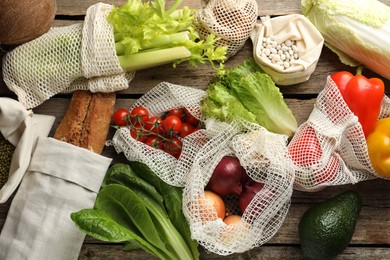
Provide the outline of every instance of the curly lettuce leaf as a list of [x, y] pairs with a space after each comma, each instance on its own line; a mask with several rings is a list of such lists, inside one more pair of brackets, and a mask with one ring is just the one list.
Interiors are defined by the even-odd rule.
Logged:
[[225, 74], [208, 86], [206, 98], [201, 103], [202, 114], [206, 117], [212, 117], [227, 122], [242, 119], [259, 124], [272, 132], [290, 136], [297, 130], [297, 122], [292, 112], [286, 104], [280, 91], [276, 86], [269, 75], [265, 74], [252, 58], [238, 66], [225, 72]]

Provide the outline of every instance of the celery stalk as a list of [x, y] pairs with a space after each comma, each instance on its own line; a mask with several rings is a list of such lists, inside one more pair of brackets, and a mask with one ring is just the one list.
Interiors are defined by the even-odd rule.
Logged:
[[[140, 47], [144, 50], [158, 48], [162, 50], [163, 46], [171, 47], [171, 45], [176, 45], [174, 44], [182, 43], [189, 40], [189, 32], [185, 31], [167, 35], [160, 35], [153, 38], [147, 43], [143, 43]], [[117, 55], [124, 55], [126, 52], [126, 45], [121, 42], [116, 42], [116, 49]]]
[[128, 55], [122, 55], [118, 56], [119, 62], [122, 68], [127, 71], [135, 71], [165, 64], [170, 63], [176, 60], [189, 58], [191, 56], [191, 52], [187, 48], [183, 47], [174, 47], [172, 48], [162, 49], [137, 53]]
[[[195, 17], [196, 11], [186, 6], [178, 10], [183, 0], [174, 0], [170, 7], [166, 9], [166, 0], [154, 0], [145, 2], [141, 0], [129, 0], [120, 7], [114, 7], [107, 18], [109, 22], [113, 27], [117, 54], [123, 69], [127, 71], [133, 71], [172, 62], [174, 67], [183, 61], [187, 61], [194, 66], [208, 62], [216, 69], [214, 62], [221, 64], [218, 69], [223, 70], [223, 63], [226, 58], [227, 46], [217, 46], [216, 42], [220, 39], [211, 33], [206, 39], [201, 39], [194, 26], [193, 22]], [[149, 52], [151, 48], [153, 52]]]

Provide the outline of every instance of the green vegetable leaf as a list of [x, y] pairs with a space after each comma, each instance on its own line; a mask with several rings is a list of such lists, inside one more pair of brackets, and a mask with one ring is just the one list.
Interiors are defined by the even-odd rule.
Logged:
[[164, 182], [144, 164], [136, 162], [130, 164], [117, 163], [111, 166], [108, 171], [96, 199], [94, 209], [86, 209], [72, 214], [72, 219], [81, 230], [92, 236], [105, 241], [118, 242], [125, 242], [124, 250], [132, 250], [136, 248], [140, 248], [162, 259], [199, 259], [198, 243], [192, 239], [189, 227], [181, 210], [182, 204], [182, 188], [170, 186]]
[[99, 210], [93, 209], [85, 209], [77, 212], [71, 213], [71, 218], [78, 228], [85, 233], [93, 237], [103, 241], [114, 242], [125, 242], [124, 250], [132, 250], [140, 248], [150, 253], [163, 259], [165, 258], [168, 259], [166, 255], [158, 249], [149, 243], [144, 239], [133, 232], [129, 229], [124, 228], [123, 226], [119, 224], [104, 212]]
[[[215, 46], [218, 39], [215, 35], [211, 34], [205, 39], [201, 40], [193, 25], [194, 16], [197, 11], [186, 7], [179, 10], [177, 9], [182, 0], [176, 0], [167, 11], [165, 0], [156, 0], [144, 3], [140, 0], [128, 0], [128, 2], [119, 7], [114, 7], [108, 16], [108, 21], [113, 25], [117, 51], [122, 68], [128, 71], [134, 71], [167, 63], [173, 63], [174, 68], [183, 61], [189, 61], [191, 65], [195, 66], [202, 63], [209, 62], [216, 70], [223, 71], [223, 62], [226, 58], [227, 46]], [[221, 65], [217, 68], [213, 62], [217, 62]], [[185, 48], [187, 51], [180, 49], [174, 49], [180, 47]]]
[[283, 134], [290, 136], [297, 130], [297, 122], [293, 114], [284, 101], [281, 93], [274, 83], [269, 75], [257, 72], [246, 76], [238, 75], [241, 79], [239, 84], [235, 84], [231, 86], [241, 103], [250, 111], [255, 115], [258, 123], [266, 128], [270, 131], [276, 133]]
[[256, 118], [254, 114], [247, 110], [237, 97], [231, 94], [225, 86], [220, 82], [216, 82], [208, 87], [207, 92], [207, 98], [201, 101], [201, 107], [203, 116], [211, 118], [212, 117], [217, 119], [221, 121], [230, 122], [234, 119], [241, 118], [247, 120], [247, 121], [257, 123]]
[[215, 80], [208, 86], [206, 98], [201, 103], [202, 114], [206, 117], [213, 117], [223, 121], [228, 121], [244, 119], [247, 121], [257, 123], [268, 129], [269, 131], [290, 136], [297, 130], [297, 123], [293, 114], [285, 102], [281, 93], [272, 80], [271, 77], [263, 72], [253, 59], [249, 59], [238, 66], [225, 72], [225, 74]]
[[146, 165], [142, 163], [133, 160], [130, 164], [134, 171], [146, 181], [152, 184], [158, 191], [162, 195], [166, 211], [167, 212], [172, 223], [179, 232], [183, 237], [191, 251], [194, 259], [198, 259], [199, 257], [198, 243], [191, 238], [191, 234], [189, 226], [186, 220], [182, 210], [182, 188], [176, 187], [169, 185], [163, 181]]
[[[124, 186], [117, 184], [111, 184], [102, 188], [97, 197], [95, 204], [95, 209], [105, 212], [110, 217], [119, 224], [128, 229], [133, 231], [134, 233], [148, 241], [154, 246], [164, 251], [168, 251], [166, 248], [165, 243], [160, 236], [160, 231], [154, 224], [154, 218], [152, 218], [150, 212], [146, 207], [152, 205], [157, 212], [158, 209], [163, 217], [165, 212], [161, 212], [161, 208], [154, 203], [150, 198], [145, 198], [142, 196], [138, 196], [137, 193]], [[148, 203], [148, 206], [144, 203]]]

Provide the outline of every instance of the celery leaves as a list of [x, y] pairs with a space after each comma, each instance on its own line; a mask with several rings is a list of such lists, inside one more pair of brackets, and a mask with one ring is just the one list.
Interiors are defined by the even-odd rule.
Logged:
[[[196, 11], [191, 9], [186, 6], [181, 9], [177, 9], [182, 0], [176, 0], [167, 11], [164, 0], [158, 0], [143, 3], [141, 0], [130, 0], [120, 7], [114, 7], [107, 18], [114, 28], [114, 36], [116, 43], [117, 52], [122, 68], [128, 71], [134, 71], [167, 63], [173, 63], [174, 67], [184, 61], [189, 61], [191, 65], [195, 66], [203, 63], [208, 62], [216, 69], [214, 62], [217, 61], [220, 65], [219, 70], [223, 68], [222, 64], [226, 57], [226, 53], [227, 47], [223, 46], [214, 47], [218, 39], [215, 35], [211, 34], [205, 39], [201, 39], [193, 26], [194, 15]], [[142, 58], [132, 59], [134, 54], [138, 54]], [[154, 61], [145, 65], [142, 60]]]

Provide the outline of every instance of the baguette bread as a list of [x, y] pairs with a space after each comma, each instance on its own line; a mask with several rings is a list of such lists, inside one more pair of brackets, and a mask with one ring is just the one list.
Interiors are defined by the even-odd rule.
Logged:
[[111, 118], [114, 111], [114, 108], [116, 97], [115, 93], [94, 93], [84, 90], [79, 90], [74, 92], [71, 99], [64, 117], [55, 132], [54, 138], [89, 150], [99, 154], [103, 151], [106, 140], [108, 135]]

